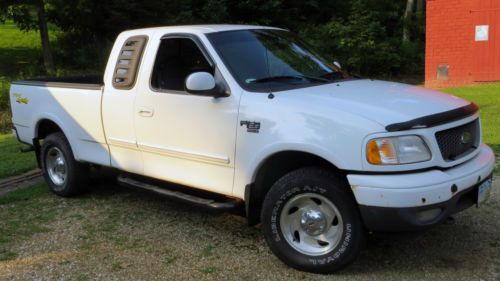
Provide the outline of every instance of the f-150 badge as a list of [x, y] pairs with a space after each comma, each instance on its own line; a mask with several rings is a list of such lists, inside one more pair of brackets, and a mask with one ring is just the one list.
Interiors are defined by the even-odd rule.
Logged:
[[22, 97], [22, 95], [18, 93], [13, 93], [14, 97], [16, 97], [16, 102], [20, 104], [22, 103], [24, 104], [28, 104], [29, 101], [27, 97]]
[[240, 126], [244, 126], [244, 124], [247, 128], [247, 132], [255, 133], [259, 133], [260, 127], [260, 122], [248, 121], [240, 121]]

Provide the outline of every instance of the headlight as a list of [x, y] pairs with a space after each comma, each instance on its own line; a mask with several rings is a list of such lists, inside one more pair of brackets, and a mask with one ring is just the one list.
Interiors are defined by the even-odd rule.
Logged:
[[367, 158], [368, 162], [374, 165], [389, 165], [406, 164], [427, 161], [431, 159], [431, 154], [423, 139], [417, 136], [401, 136], [399, 137], [395, 137], [379, 138], [370, 140], [367, 145]]

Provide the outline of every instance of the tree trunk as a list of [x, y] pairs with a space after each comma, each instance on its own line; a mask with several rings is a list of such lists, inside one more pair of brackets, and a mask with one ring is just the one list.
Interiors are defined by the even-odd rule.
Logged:
[[407, 0], [406, 8], [404, 13], [403, 20], [403, 42], [409, 42], [410, 40], [410, 34], [409, 23], [409, 19], [412, 13], [415, 2], [415, 0]]
[[423, 13], [424, 9], [425, 9], [425, 5], [426, 1], [424, 0], [417, 0], [416, 11], [418, 13]]
[[40, 32], [42, 48], [44, 63], [45, 68], [48, 73], [54, 73], [55, 70], [53, 58], [50, 46], [49, 36], [43, 0], [36, 0], [36, 6], [38, 18], [39, 32]]

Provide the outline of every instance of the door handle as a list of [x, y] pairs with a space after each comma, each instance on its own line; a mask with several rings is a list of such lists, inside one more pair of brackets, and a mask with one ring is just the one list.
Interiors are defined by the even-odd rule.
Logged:
[[153, 116], [154, 112], [153, 108], [149, 107], [139, 107], [139, 109], [138, 113], [140, 116], [147, 117], [151, 117]]

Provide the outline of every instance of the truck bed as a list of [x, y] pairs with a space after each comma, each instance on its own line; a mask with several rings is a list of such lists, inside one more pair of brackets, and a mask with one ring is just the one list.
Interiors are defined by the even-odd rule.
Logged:
[[75, 159], [82, 161], [104, 165], [109, 165], [109, 155], [102, 125], [101, 106], [103, 88], [102, 78], [93, 75], [89, 76], [54, 78], [40, 78], [13, 82], [10, 89], [10, 97], [13, 125], [20, 140], [25, 143], [31, 144], [37, 136], [40, 123], [48, 119], [60, 128], [71, 143]]
[[53, 87], [58, 88], [65, 88], [86, 89], [99, 90], [104, 85], [102, 75], [86, 75], [84, 76], [56, 77], [49, 77], [39, 78], [24, 80], [20, 80], [12, 82], [12, 84], [22, 85], [37, 86]]

